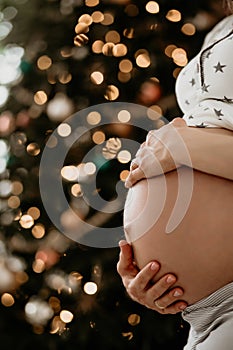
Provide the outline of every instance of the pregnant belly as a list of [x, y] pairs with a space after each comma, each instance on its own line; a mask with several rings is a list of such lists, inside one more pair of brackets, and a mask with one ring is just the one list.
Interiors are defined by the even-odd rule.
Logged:
[[[183, 183], [178, 183], [177, 171], [172, 171], [164, 176], [160, 176], [147, 180], [143, 180], [136, 184], [129, 192], [129, 196], [126, 202], [124, 214], [124, 225], [127, 240], [132, 244], [137, 265], [141, 268], [151, 260], [157, 260], [161, 265], [161, 269], [156, 279], [169, 272], [173, 273], [178, 277], [177, 284], [184, 289], [184, 300], [191, 304], [206, 296], [227, 283], [233, 280], [233, 181], [228, 180], [196, 171], [193, 172], [193, 188], [191, 192], [191, 199], [188, 205], [184, 201], [182, 210], [184, 215], [178, 226], [166, 233], [166, 227], [177, 199], [177, 195]], [[190, 177], [192, 170], [183, 166], [179, 171], [186, 186]]]

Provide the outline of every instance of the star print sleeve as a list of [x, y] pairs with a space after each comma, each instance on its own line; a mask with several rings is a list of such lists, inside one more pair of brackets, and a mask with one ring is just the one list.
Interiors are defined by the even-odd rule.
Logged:
[[233, 130], [233, 62], [232, 58], [233, 48], [233, 34], [230, 30], [226, 35], [206, 46], [196, 58], [188, 64], [182, 75], [177, 87], [181, 91], [178, 91], [179, 98], [178, 101], [184, 113], [184, 118], [189, 126], [204, 127], [218, 127]]
[[183, 117], [189, 126], [193, 126], [202, 128], [209, 127], [214, 127], [225, 128], [233, 131], [233, 105], [231, 102], [227, 102], [218, 100], [214, 100], [209, 99], [202, 102], [195, 108], [190, 113], [184, 114]]

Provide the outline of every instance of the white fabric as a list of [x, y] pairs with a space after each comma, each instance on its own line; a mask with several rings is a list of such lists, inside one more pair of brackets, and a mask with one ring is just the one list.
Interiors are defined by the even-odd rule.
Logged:
[[206, 37], [202, 48], [199, 54], [189, 62], [187, 66], [182, 69], [177, 79], [176, 86], [176, 94], [178, 102], [184, 114], [183, 118], [189, 126], [204, 127], [219, 127], [233, 130], [233, 14], [218, 23]]
[[224, 286], [205, 298], [192, 305], [188, 306], [182, 314], [183, 319], [190, 323], [191, 328], [190, 329], [189, 336], [187, 344], [184, 348], [184, 350], [233, 350], [233, 282], [232, 282]]

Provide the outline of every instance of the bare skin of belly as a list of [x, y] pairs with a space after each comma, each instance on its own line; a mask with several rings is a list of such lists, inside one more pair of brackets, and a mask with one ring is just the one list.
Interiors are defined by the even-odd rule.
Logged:
[[[132, 245], [136, 263], [140, 269], [150, 261], [155, 260], [161, 264], [161, 270], [156, 277], [156, 281], [166, 273], [174, 273], [177, 277], [176, 285], [185, 289], [182, 299], [191, 304], [205, 297], [224, 285], [233, 280], [233, 181], [196, 171], [186, 167], [183, 167], [179, 170], [187, 180], [193, 170], [194, 185], [189, 206], [181, 222], [171, 233], [166, 233], [166, 227], [177, 198], [178, 184], [177, 171], [173, 171], [163, 176], [159, 176], [138, 182], [130, 191], [124, 214], [124, 223], [126, 238]], [[164, 191], [164, 180], [166, 184], [166, 195]]]

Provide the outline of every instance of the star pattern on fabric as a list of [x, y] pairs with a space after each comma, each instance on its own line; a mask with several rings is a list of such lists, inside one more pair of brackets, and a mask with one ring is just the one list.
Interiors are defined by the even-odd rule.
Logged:
[[193, 86], [197, 83], [196, 82], [194, 78], [193, 78], [188, 82]]
[[[181, 103], [182, 110], [186, 116], [187, 123], [198, 128], [206, 128], [214, 126], [223, 127], [228, 127], [228, 121], [231, 115], [231, 108], [233, 113], [233, 89], [232, 77], [233, 61], [225, 55], [225, 51], [232, 48], [232, 42], [225, 42], [229, 39], [233, 40], [233, 22], [230, 28], [225, 28], [219, 32], [219, 38], [215, 30], [214, 34], [197, 56], [193, 60], [188, 69], [184, 69], [183, 74], [180, 75], [181, 79], [178, 86], [178, 99]], [[229, 122], [233, 124], [233, 119]], [[183, 86], [181, 85], [183, 79]]]
[[233, 102], [233, 99], [229, 98], [228, 99], [225, 95], [222, 101], [224, 102], [231, 103]]
[[219, 110], [218, 110], [214, 108], [214, 111], [216, 115], [219, 119], [220, 120], [222, 119], [220, 117], [225, 115], [223, 114], [221, 109]]
[[218, 61], [217, 65], [214, 66], [215, 70], [215, 73], [220, 72], [224, 73], [223, 68], [227, 67], [225, 66], [227, 65], [221, 65], [220, 61], [219, 63]]
[[211, 85], [207, 85], [204, 83], [202, 87], [202, 92], [204, 93], [205, 92], [209, 92], [208, 89], [210, 86]]
[[206, 124], [205, 125], [203, 121], [201, 124], [196, 124], [196, 127], [201, 128], [205, 128], [209, 125]]

